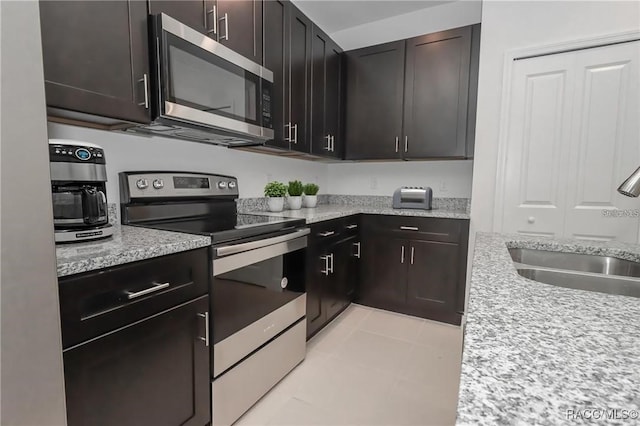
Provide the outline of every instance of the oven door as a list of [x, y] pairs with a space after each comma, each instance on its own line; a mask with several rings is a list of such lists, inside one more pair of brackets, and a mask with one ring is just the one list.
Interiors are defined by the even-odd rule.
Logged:
[[303, 228], [287, 234], [259, 240], [214, 248], [212, 295], [212, 332], [214, 344], [212, 355], [212, 374], [214, 379], [219, 376], [256, 350], [305, 317], [306, 309], [306, 296], [304, 292], [305, 262], [305, 251], [309, 229]]
[[273, 73], [223, 45], [164, 14], [156, 16], [154, 38], [156, 62], [155, 81], [158, 97], [154, 105], [154, 114], [162, 119], [211, 128], [246, 136], [256, 140], [265, 140], [272, 139], [274, 134], [270, 115]]

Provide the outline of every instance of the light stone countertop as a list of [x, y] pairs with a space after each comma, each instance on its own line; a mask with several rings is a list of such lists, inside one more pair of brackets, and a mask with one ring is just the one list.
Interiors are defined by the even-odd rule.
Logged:
[[528, 280], [518, 275], [506, 248], [516, 247], [614, 256], [640, 262], [640, 245], [611, 242], [606, 243], [571, 240], [552, 240], [529, 237], [479, 233], [476, 242], [466, 320], [457, 423], [461, 425], [493, 425], [500, 424], [521, 425], [597, 424], [640, 424], [639, 419], [596, 421], [567, 419], [567, 410], [598, 409], [640, 410], [640, 299], [631, 297], [564, 288]]
[[113, 236], [109, 238], [79, 243], [61, 244], [56, 244], [57, 268], [57, 276], [61, 277], [123, 264], [190, 250], [211, 245], [211, 239], [205, 236], [123, 225], [115, 225], [116, 229]]
[[469, 219], [469, 213], [464, 210], [437, 208], [430, 210], [408, 209], [395, 209], [387, 207], [379, 207], [329, 204], [323, 204], [313, 208], [305, 208], [298, 210], [286, 210], [282, 212], [254, 211], [248, 212], [251, 214], [291, 218], [304, 218], [308, 224], [359, 214], [368, 214], [391, 215], [421, 217], [427, 217], [459, 219]]

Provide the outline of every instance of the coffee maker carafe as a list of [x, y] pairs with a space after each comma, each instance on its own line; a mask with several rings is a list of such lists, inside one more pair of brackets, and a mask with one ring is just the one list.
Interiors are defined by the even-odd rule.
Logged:
[[110, 237], [113, 233], [113, 227], [109, 224], [106, 185], [107, 180], [104, 151], [100, 146], [85, 142], [57, 139], [49, 139], [49, 146], [52, 196], [53, 205], [55, 238], [56, 243], [67, 242], [75, 242]]

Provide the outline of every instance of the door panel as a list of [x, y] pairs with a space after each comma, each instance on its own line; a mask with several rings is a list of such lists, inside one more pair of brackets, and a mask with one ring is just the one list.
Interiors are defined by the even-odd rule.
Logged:
[[151, 0], [148, 2], [149, 14], [154, 15], [163, 13], [200, 32], [210, 37], [215, 38], [214, 26], [215, 27], [214, 21], [215, 17], [214, 10], [215, 0], [210, 0], [196, 1], [190, 0]]
[[326, 92], [327, 74], [328, 37], [323, 33], [314, 27], [311, 47], [312, 51], [312, 64], [311, 69], [312, 73], [311, 98], [311, 140], [313, 153], [320, 154], [326, 154], [330, 152], [330, 145], [328, 141], [330, 134], [326, 124], [326, 109], [327, 105]]
[[547, 57], [518, 61], [514, 64], [512, 86], [512, 98], [509, 115], [509, 127], [505, 195], [502, 232], [513, 232], [531, 235], [552, 237], [562, 235], [566, 189], [566, 161], [571, 122], [572, 72], [570, 58], [564, 55], [555, 55]]
[[310, 152], [310, 104], [311, 82], [311, 34], [312, 22], [293, 5], [291, 7], [290, 38], [290, 122], [293, 127], [291, 149], [302, 152]]
[[144, 75], [149, 75], [146, 3], [134, 1], [41, 1], [40, 13], [47, 106], [135, 122], [146, 123], [150, 122], [150, 111], [145, 105]]
[[466, 146], [467, 111], [469, 80], [469, 68], [471, 49], [471, 26], [419, 37], [407, 40], [404, 108], [404, 137], [402, 151], [405, 158], [454, 157], [464, 157]]
[[401, 309], [406, 302], [406, 281], [408, 262], [408, 242], [404, 239], [393, 238], [390, 234], [379, 233], [364, 232], [362, 244], [362, 265], [361, 269], [362, 277], [359, 288], [358, 303], [389, 309]]
[[208, 312], [208, 295], [148, 319], [64, 352], [65, 383], [69, 426], [82, 425], [108, 426], [115, 425], [177, 425], [200, 426], [210, 422], [209, 386], [209, 348], [198, 338], [205, 335], [205, 323], [199, 314]]
[[407, 298], [408, 304], [424, 310], [425, 315], [434, 310], [452, 310], [455, 304], [459, 270], [459, 246], [455, 244], [439, 242], [410, 240], [409, 245], [408, 261]]
[[267, 145], [289, 149], [288, 135], [284, 127], [289, 114], [288, 85], [288, 59], [287, 54], [289, 1], [275, 0], [264, 2], [264, 50], [263, 55], [265, 67], [273, 72], [274, 78], [272, 95], [271, 110], [274, 132], [274, 139], [267, 142]]
[[617, 187], [640, 163], [640, 130], [638, 117], [640, 117], [640, 92], [639, 88], [640, 72], [640, 41], [618, 45], [575, 52], [575, 92], [573, 102], [572, 131], [568, 178], [568, 192], [564, 236], [581, 239], [615, 240], [637, 242], [639, 222], [637, 214], [619, 215], [620, 211], [634, 212], [639, 205], [636, 199], [623, 196], [617, 192]]
[[400, 158], [399, 141], [402, 131], [405, 49], [405, 41], [404, 40], [347, 52], [346, 58], [347, 74], [346, 117], [346, 159], [391, 159]]
[[327, 276], [324, 272], [326, 269], [326, 262], [322, 257], [330, 253], [327, 245], [317, 244], [310, 244], [307, 249], [307, 278], [306, 282], [307, 304], [306, 308], [307, 328], [307, 339], [314, 334], [323, 326], [326, 320], [325, 305], [322, 300], [327, 296]]
[[262, 65], [262, 38], [263, 0], [217, 0], [217, 29], [218, 41], [226, 46], [257, 63]]

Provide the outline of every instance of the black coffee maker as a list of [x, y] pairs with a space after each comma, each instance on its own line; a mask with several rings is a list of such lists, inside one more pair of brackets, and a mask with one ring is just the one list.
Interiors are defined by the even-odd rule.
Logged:
[[89, 143], [69, 140], [55, 139], [49, 139], [49, 148], [55, 236], [56, 243], [69, 242], [75, 242], [110, 237], [113, 233], [113, 227], [109, 224], [106, 191], [106, 183], [107, 179], [104, 152], [100, 146]]

